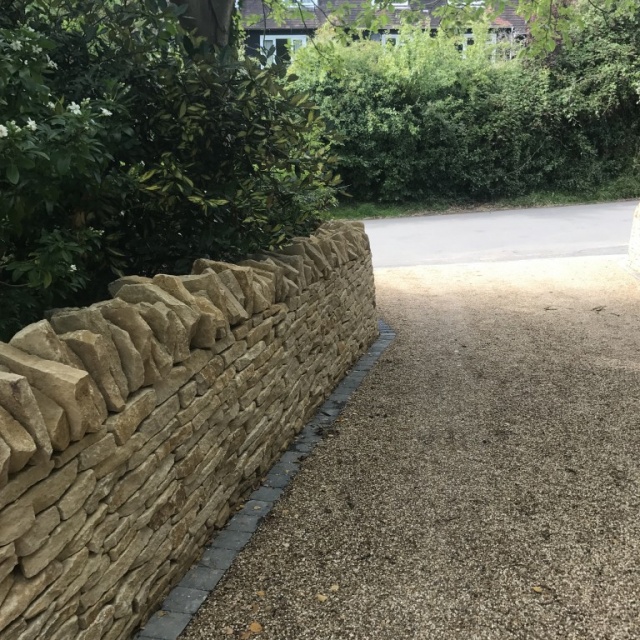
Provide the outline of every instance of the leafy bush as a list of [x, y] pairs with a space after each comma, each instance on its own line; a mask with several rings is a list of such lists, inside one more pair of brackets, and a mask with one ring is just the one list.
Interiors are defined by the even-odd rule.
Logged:
[[607, 33], [597, 12], [585, 12], [590, 18], [572, 32], [576, 46], [567, 45], [547, 60], [513, 59], [511, 44], [491, 44], [486, 24], [473, 25], [475, 45], [465, 48], [463, 37], [439, 33], [435, 36], [409, 25], [400, 30], [400, 46], [394, 47], [365, 39], [349, 42], [334, 37], [330, 30], [317, 39], [316, 45], [298, 52], [292, 69], [298, 90], [309, 92], [340, 142], [337, 148], [341, 173], [350, 192], [360, 200], [403, 201], [437, 197], [483, 200], [520, 195], [536, 190], [550, 189], [585, 192], [622, 173], [634, 171], [639, 135], [637, 48], [629, 39], [637, 40], [638, 25], [627, 24]]
[[135, 2], [123, 0], [13, 0], [0, 17], [0, 298], [0, 335], [5, 337], [52, 306], [87, 303], [103, 296], [108, 282], [122, 273], [186, 272], [195, 257], [234, 259], [258, 248], [275, 248], [292, 236], [310, 232], [319, 222], [319, 213], [333, 202], [337, 178], [332, 174], [333, 161], [317, 109], [271, 69], [215, 51], [180, 26], [178, 7], [166, 0]]

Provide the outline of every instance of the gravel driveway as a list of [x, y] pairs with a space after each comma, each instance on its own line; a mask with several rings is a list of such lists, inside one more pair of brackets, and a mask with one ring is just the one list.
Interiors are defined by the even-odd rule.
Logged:
[[640, 638], [640, 323], [638, 281], [620, 266], [620, 257], [567, 259], [381, 270], [376, 273], [380, 313], [399, 334], [345, 409], [336, 431], [317, 447], [285, 495], [181, 638], [188, 640], [222, 638], [289, 640], [592, 639]]

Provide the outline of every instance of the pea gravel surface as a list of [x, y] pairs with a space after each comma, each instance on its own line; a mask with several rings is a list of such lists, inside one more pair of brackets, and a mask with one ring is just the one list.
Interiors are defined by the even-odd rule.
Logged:
[[377, 270], [376, 279], [379, 311], [398, 334], [346, 407], [334, 428], [305, 461], [287, 491], [180, 639], [254, 638], [279, 640], [526, 639], [640, 639], [640, 282], [622, 267], [621, 258], [597, 257]]

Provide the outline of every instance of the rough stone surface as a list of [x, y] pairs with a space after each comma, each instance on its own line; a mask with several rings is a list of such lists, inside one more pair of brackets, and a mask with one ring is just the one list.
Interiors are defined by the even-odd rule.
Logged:
[[[368, 251], [354, 251], [351, 224], [342, 224], [331, 232], [352, 248], [347, 261], [322, 261], [298, 239], [302, 255], [256, 256], [241, 266], [197, 260], [192, 276], [127, 277], [111, 285], [116, 298], [85, 309], [55, 309], [50, 319], [26, 328], [0, 348], [0, 640], [128, 640], [162, 602], [172, 585], [189, 572], [189, 579], [139, 633], [145, 638], [175, 637], [231, 563], [225, 554], [243, 547], [272, 504], [251, 500], [243, 512], [193, 568], [213, 530], [221, 528], [336, 384], [374, 339], [377, 331], [371, 263]], [[272, 481], [291, 478], [296, 460], [287, 460]]]
[[[72, 441], [79, 440], [88, 431], [98, 431], [108, 412], [101, 396], [101, 404], [96, 404], [91, 388], [91, 379], [87, 373], [63, 364], [29, 355], [11, 346], [0, 343], [0, 364], [4, 364], [12, 371], [26, 378], [30, 384], [55, 401], [65, 410], [69, 423]], [[48, 449], [43, 444], [43, 450]], [[33, 404], [37, 406], [34, 399]]]

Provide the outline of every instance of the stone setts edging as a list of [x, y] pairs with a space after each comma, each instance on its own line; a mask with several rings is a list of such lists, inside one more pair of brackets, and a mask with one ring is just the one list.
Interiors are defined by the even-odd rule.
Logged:
[[306, 425], [267, 475], [262, 485], [251, 494], [248, 500], [206, 547], [203, 555], [164, 601], [159, 612], [154, 614], [137, 636], [135, 640], [177, 640], [206, 599], [214, 590], [239, 553], [250, 540], [263, 520], [269, 513], [299, 469], [301, 460], [307, 457], [326, 432], [332, 427], [351, 395], [360, 385], [368, 372], [395, 337], [395, 332], [383, 322], [379, 321], [380, 335], [378, 339], [321, 406], [312, 420]]
[[[190, 276], [125, 277], [111, 285], [112, 299], [85, 308], [55, 310], [49, 319], [30, 325], [0, 347], [0, 640], [127, 640], [190, 568], [215, 529], [223, 528], [236, 506], [248, 495], [322, 402], [377, 335], [373, 278], [369, 245], [362, 224], [330, 222], [307, 238], [298, 238], [280, 252], [256, 255], [237, 265], [198, 259]], [[188, 573], [195, 586], [202, 577], [195, 569]], [[238, 533], [247, 534], [245, 521], [238, 517]], [[234, 523], [220, 535], [234, 537]]]

